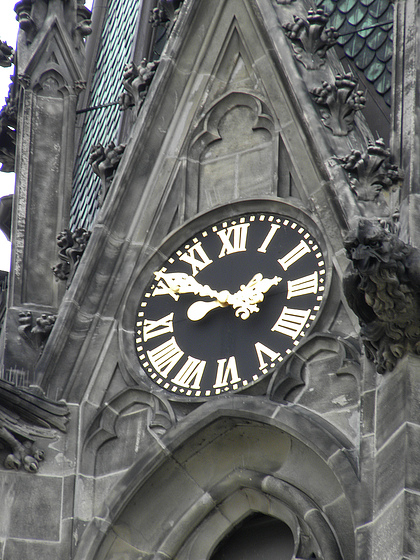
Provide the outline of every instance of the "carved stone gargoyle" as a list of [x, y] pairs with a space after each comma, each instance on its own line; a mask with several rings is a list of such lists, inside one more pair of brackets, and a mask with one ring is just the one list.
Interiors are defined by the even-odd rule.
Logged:
[[13, 64], [14, 60], [14, 49], [7, 44], [6, 42], [0, 41], [0, 66], [3, 67], [9, 67]]
[[93, 146], [90, 153], [89, 161], [95, 174], [98, 175], [101, 180], [101, 189], [98, 202], [99, 206], [102, 206], [117, 168], [121, 159], [125, 149], [125, 145], [123, 144], [116, 146], [113, 141], [106, 147], [104, 147], [100, 144]]
[[66, 281], [68, 286], [70, 284], [76, 269], [84, 252], [91, 234], [83, 228], [79, 228], [74, 231], [65, 230], [57, 236], [57, 245], [60, 247], [59, 256], [62, 262], [52, 268], [53, 273], [58, 280]]
[[346, 273], [343, 283], [344, 292], [350, 307], [358, 316], [361, 328], [361, 334], [368, 356], [376, 365], [378, 373], [384, 374], [394, 368], [398, 360], [410, 352], [420, 355], [420, 250], [406, 244], [395, 234], [387, 230], [385, 224], [377, 221], [361, 218], [356, 228], [348, 234], [345, 243], [348, 258], [352, 261]]
[[183, 1], [184, 0], [160, 0], [157, 6], [151, 10], [151, 15], [149, 19], [149, 23], [151, 23], [152, 27], [165, 27], [169, 35], [178, 17]]
[[22, 467], [27, 471], [33, 473], [38, 471], [40, 462], [44, 459], [44, 450], [38, 449], [35, 442], [38, 438], [57, 439], [57, 429], [65, 433], [69, 413], [67, 405], [62, 402], [55, 402], [34, 393], [27, 389], [18, 387], [0, 378], [0, 442], [10, 453], [5, 457], [5, 468], [18, 470]]
[[147, 62], [144, 58], [138, 67], [133, 61], [125, 66], [123, 74], [123, 85], [126, 91], [120, 96], [119, 101], [120, 109], [125, 110], [134, 106], [137, 112], [138, 113], [143, 103], [150, 85], [158, 67], [158, 61]]

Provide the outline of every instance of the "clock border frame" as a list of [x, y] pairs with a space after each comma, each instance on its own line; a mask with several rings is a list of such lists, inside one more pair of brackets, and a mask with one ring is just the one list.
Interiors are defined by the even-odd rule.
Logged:
[[137, 386], [167, 401], [195, 403], [199, 403], [227, 396], [243, 394], [267, 379], [271, 380], [297, 351], [292, 351], [275, 369], [248, 386], [219, 395], [193, 397], [170, 392], [154, 383], [143, 369], [135, 349], [136, 323], [139, 303], [154, 273], [184, 244], [195, 235], [218, 222], [230, 219], [242, 214], [255, 213], [273, 213], [283, 215], [300, 223], [314, 236], [322, 251], [325, 263], [325, 290], [319, 311], [310, 328], [309, 334], [312, 334], [324, 310], [331, 286], [332, 268], [331, 251], [322, 230], [309, 214], [309, 210], [299, 199], [272, 197], [263, 197], [242, 199], [223, 204], [201, 213], [186, 221], [164, 237], [159, 247], [153, 248], [151, 254], [147, 256], [142, 251], [133, 270], [122, 305], [122, 314], [118, 324], [119, 363], [125, 381], [131, 385], [134, 381]]

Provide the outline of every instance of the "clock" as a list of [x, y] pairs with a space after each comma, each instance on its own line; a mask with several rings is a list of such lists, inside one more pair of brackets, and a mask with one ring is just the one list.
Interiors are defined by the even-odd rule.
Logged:
[[199, 230], [170, 255], [163, 264], [154, 270], [139, 303], [136, 315], [135, 336], [136, 352], [143, 370], [153, 383], [174, 395], [202, 399], [244, 389], [272, 372], [301, 342], [308, 333], [319, 312], [325, 291], [326, 279], [325, 259], [319, 242], [307, 227], [290, 216], [265, 211], [242, 213], [217, 222]]

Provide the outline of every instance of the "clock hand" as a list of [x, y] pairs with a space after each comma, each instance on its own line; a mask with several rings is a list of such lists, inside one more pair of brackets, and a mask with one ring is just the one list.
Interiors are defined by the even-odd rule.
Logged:
[[[159, 271], [154, 273], [157, 280], [163, 279], [170, 290], [175, 294], [181, 294], [192, 293], [196, 295], [200, 295], [202, 297], [211, 297], [217, 300], [219, 306], [224, 306], [228, 305], [228, 298], [233, 295], [226, 290], [219, 292], [212, 289], [207, 285], [202, 285], [192, 277], [184, 273], [175, 273], [169, 274]], [[210, 302], [202, 302], [206, 304]]]
[[264, 276], [260, 273], [256, 273], [247, 285], [241, 285], [240, 290], [237, 291], [228, 302], [236, 309], [235, 314], [244, 320], [248, 318], [250, 314], [259, 311], [257, 304], [264, 300], [264, 294], [272, 287], [280, 282], [283, 278], [276, 276], [271, 279], [262, 277]]
[[259, 308], [256, 304], [262, 302], [264, 298], [264, 294], [273, 286], [278, 284], [282, 279], [276, 276], [272, 279], [264, 279], [261, 273], [257, 273], [246, 286], [242, 284], [240, 289], [235, 294], [231, 294], [227, 291], [222, 292], [218, 292], [218, 298], [214, 302], [200, 301], [194, 302], [187, 311], [187, 315], [190, 320], [195, 321], [202, 319], [205, 315], [213, 309], [230, 305], [236, 310], [234, 314], [244, 320], [249, 317], [251, 313], [258, 312]]

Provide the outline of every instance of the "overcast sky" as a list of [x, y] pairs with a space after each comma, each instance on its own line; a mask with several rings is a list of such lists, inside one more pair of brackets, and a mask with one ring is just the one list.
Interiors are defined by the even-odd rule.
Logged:
[[[0, 40], [15, 48], [18, 29], [18, 25], [16, 19], [16, 15], [13, 8], [18, 0], [0, 0], [1, 5], [0, 10]], [[10, 266], [10, 257], [11, 251], [10, 244], [0, 230], [0, 270], [9, 270]], [[0, 109], [5, 103], [5, 99], [8, 93], [8, 89], [10, 82], [10, 76], [13, 72], [13, 67], [9, 68], [0, 67]], [[15, 177], [13, 173], [4, 173], [0, 172], [0, 197], [13, 193], [14, 189]], [[93, 0], [86, 0], [86, 6], [91, 9]]]

